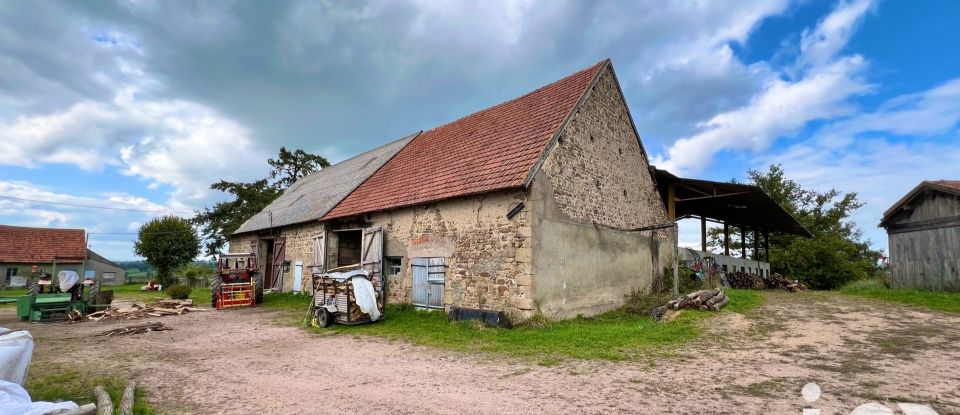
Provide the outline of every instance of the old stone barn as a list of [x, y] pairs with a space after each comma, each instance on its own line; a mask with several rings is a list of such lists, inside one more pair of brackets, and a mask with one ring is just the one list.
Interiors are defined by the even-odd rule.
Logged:
[[655, 278], [661, 277], [677, 247], [670, 233], [648, 228], [671, 224], [649, 168], [648, 158], [631, 117], [609, 59], [522, 96], [349, 159], [302, 179], [271, 205], [243, 225], [231, 239], [231, 252], [258, 251], [270, 285], [283, 291], [309, 290], [309, 270], [361, 263], [386, 275], [388, 302], [411, 303], [421, 308], [442, 309], [457, 306], [504, 311], [519, 319], [539, 312], [556, 317], [597, 314], [620, 306], [631, 291], [649, 291]]
[[896, 288], [914, 288], [934, 290], [960, 291], [960, 180], [923, 181], [886, 211], [880, 225], [886, 229], [889, 241], [891, 285]]

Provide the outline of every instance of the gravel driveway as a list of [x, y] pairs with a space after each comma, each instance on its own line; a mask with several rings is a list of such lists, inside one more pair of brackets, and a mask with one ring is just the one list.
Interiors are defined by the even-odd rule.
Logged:
[[[0, 309], [0, 326], [28, 328], [38, 340], [34, 360], [69, 367], [80, 365], [100, 371], [125, 374], [142, 384], [159, 413], [269, 414], [386, 413], [653, 413], [801, 413], [804, 407], [821, 409], [822, 413], [847, 413], [867, 401], [924, 403], [944, 414], [960, 412], [960, 316], [820, 293], [765, 293], [766, 305], [746, 316], [728, 312], [709, 321], [706, 336], [681, 348], [634, 362], [564, 360], [546, 368], [533, 361], [486, 354], [468, 354], [415, 346], [406, 343], [346, 334], [317, 335], [285, 324], [290, 317], [264, 308], [200, 313], [138, 321], [161, 321], [174, 330], [107, 339], [94, 337], [95, 333], [133, 323], [23, 324], [15, 321], [12, 308]], [[810, 404], [801, 397], [801, 389], [808, 382], [816, 382], [823, 392], [818, 400]]]

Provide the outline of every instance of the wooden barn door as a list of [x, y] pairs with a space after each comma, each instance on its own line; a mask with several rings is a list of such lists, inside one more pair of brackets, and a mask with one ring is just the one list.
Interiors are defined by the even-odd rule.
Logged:
[[273, 241], [272, 274], [273, 281], [266, 282], [265, 285], [270, 286], [273, 290], [278, 292], [282, 291], [282, 278], [283, 264], [285, 257], [285, 236], [276, 236]]
[[361, 256], [361, 267], [366, 270], [376, 279], [382, 278], [383, 246], [383, 230], [379, 227], [365, 228], [362, 233]]

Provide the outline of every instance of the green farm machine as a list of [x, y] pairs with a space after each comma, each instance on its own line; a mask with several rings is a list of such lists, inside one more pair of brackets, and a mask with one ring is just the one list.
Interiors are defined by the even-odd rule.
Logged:
[[[58, 276], [59, 282], [58, 286], [51, 285], [49, 275], [41, 274], [39, 282], [32, 282], [28, 294], [17, 297], [16, 302], [17, 316], [23, 321], [45, 321], [57, 319], [72, 320], [101, 309], [109, 307], [111, 295], [100, 295], [100, 283], [89, 280], [81, 280], [73, 271], [63, 271]], [[44, 286], [49, 286], [47, 294], [42, 292]]]

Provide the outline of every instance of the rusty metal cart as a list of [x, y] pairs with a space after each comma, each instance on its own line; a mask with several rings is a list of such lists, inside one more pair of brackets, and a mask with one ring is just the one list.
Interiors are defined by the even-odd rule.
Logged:
[[326, 327], [332, 322], [347, 325], [367, 323], [372, 321], [370, 314], [363, 312], [357, 302], [357, 294], [354, 289], [354, 279], [363, 278], [372, 284], [375, 294], [376, 307], [379, 315], [376, 321], [383, 320], [383, 307], [384, 301], [382, 276], [372, 275], [358, 266], [336, 268], [341, 272], [312, 273], [313, 299], [311, 306], [311, 325], [318, 327]]

